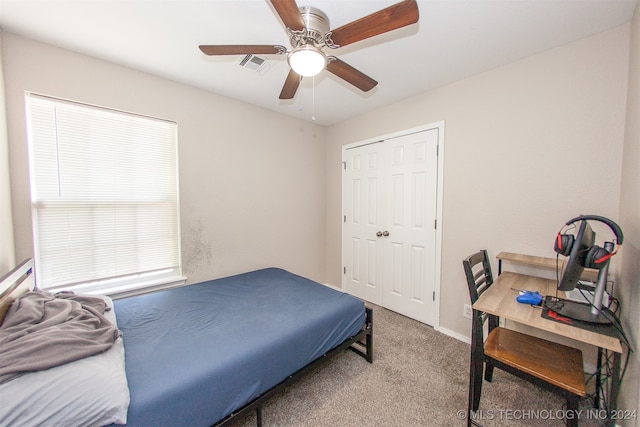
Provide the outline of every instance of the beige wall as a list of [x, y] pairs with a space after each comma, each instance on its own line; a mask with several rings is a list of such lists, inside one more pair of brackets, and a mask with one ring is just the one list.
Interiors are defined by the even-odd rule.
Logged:
[[178, 123], [182, 243], [184, 269], [191, 282], [227, 275], [265, 266], [279, 266], [320, 281], [324, 280], [325, 214], [324, 200], [326, 176], [324, 160], [325, 128], [123, 67], [5, 33], [3, 39], [4, 69], [5, 74], [16, 255], [17, 260], [33, 256], [29, 200], [28, 167], [24, 112], [24, 91], [30, 91], [173, 120]]
[[327, 134], [327, 282], [340, 286], [341, 281], [340, 266], [340, 205], [341, 181], [340, 158], [342, 145], [408, 128], [441, 120], [445, 120], [443, 234], [440, 309], [440, 327], [456, 334], [469, 337], [470, 321], [462, 317], [462, 305], [470, 301], [460, 260], [478, 249], [487, 248], [492, 256], [503, 250], [515, 252], [553, 256], [553, 239], [564, 222], [580, 214], [598, 214], [617, 220], [627, 88], [629, 26], [625, 25], [601, 34], [545, 52], [375, 111], [329, 128]]
[[[640, 193], [640, 29], [640, 6], [636, 8], [631, 27], [627, 101], [626, 129], [624, 141], [620, 205], [620, 223], [625, 233], [624, 249], [621, 251], [620, 298], [622, 305], [627, 308], [623, 312], [623, 322], [635, 350], [625, 377], [619, 407], [629, 409], [640, 409], [640, 262]], [[640, 417], [625, 424], [640, 426]]]
[[[0, 242], [3, 242], [0, 246], [0, 277], [14, 267], [15, 263], [13, 239], [13, 229], [11, 205], [11, 194], [10, 190], [8, 144], [6, 124], [6, 108], [4, 102], [0, 102]], [[2, 39], [2, 35], [0, 32], [0, 100], [4, 99], [4, 83], [2, 67], [2, 51], [1, 47]]]

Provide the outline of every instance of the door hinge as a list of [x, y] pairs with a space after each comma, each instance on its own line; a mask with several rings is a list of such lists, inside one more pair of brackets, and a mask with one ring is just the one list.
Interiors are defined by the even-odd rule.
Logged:
[[346, 267], [343, 267], [343, 274], [347, 275], [346, 274]]
[[434, 229], [437, 229], [437, 219], [435, 219], [434, 222]]
[[346, 223], [347, 222], [347, 218], [345, 214], [343, 217], [343, 222]]
[[343, 161], [342, 164], [343, 166], [343, 170], [347, 170], [346, 169], [347, 164], [346, 161]]
[[436, 294], [435, 291], [433, 291], [432, 295], [432, 299], [435, 303], [436, 298]]
[[436, 158], [439, 154], [439, 144], [437, 144], [436, 147]]

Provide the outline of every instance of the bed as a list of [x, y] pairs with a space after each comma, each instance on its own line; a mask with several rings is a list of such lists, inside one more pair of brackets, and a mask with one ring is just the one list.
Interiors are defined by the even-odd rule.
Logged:
[[[11, 425], [19, 420], [17, 413], [27, 413], [33, 418], [33, 403], [42, 400], [57, 412], [71, 404], [68, 416], [74, 416], [79, 412], [101, 412], [99, 419], [83, 420], [85, 425], [121, 424], [126, 420], [127, 426], [172, 425], [204, 426], [224, 424], [242, 412], [256, 410], [258, 426], [262, 422], [261, 408], [264, 401], [286, 384], [326, 361], [331, 355], [348, 348], [372, 362], [372, 312], [358, 299], [282, 269], [269, 268], [160, 292], [113, 301], [113, 309], [105, 314], [113, 317], [122, 335], [108, 351], [44, 371], [28, 373], [0, 385], [0, 397], [4, 409], [0, 408], [0, 425]], [[52, 381], [77, 377], [73, 366], [107, 356], [121, 360], [121, 368], [101, 375], [93, 373], [88, 377], [115, 377], [115, 384], [100, 387], [114, 394], [115, 409], [89, 402], [81, 409], [77, 389], [84, 390], [80, 384], [70, 387], [75, 393], [52, 393]], [[45, 384], [44, 391], [33, 390], [34, 384]], [[67, 370], [50, 378], [41, 377], [60, 370]], [[48, 414], [50, 425], [62, 425]], [[93, 361], [89, 370], [104, 363]], [[5, 397], [11, 397], [12, 403], [5, 406]]]

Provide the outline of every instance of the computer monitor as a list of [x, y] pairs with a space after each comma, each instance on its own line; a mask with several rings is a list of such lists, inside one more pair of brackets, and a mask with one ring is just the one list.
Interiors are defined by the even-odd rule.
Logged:
[[581, 222], [569, 255], [569, 259], [564, 270], [562, 277], [558, 285], [558, 290], [563, 291], [570, 291], [576, 288], [580, 280], [584, 270], [586, 256], [589, 248], [593, 246], [595, 242], [595, 234], [587, 221], [583, 220]]
[[[556, 299], [547, 307], [561, 316], [585, 322], [600, 324], [607, 324], [612, 323], [612, 317], [607, 308], [602, 306], [602, 302], [608, 269], [608, 259], [606, 265], [600, 269], [597, 286], [593, 289], [594, 295], [591, 303], [581, 302], [565, 299]], [[568, 292], [578, 287], [582, 275], [584, 271], [586, 258], [589, 251], [594, 245], [596, 236], [586, 219], [582, 220], [580, 224], [565, 267], [561, 279], [558, 283], [558, 290]]]

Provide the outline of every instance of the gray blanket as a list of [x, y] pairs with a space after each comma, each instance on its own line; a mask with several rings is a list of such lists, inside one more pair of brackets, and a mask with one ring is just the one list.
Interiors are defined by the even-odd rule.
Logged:
[[16, 300], [9, 309], [0, 327], [0, 384], [28, 372], [47, 369], [106, 351], [110, 348], [120, 335], [120, 331], [104, 316], [105, 311], [110, 309], [102, 299], [94, 297], [79, 296], [72, 293], [59, 293], [55, 295], [40, 291], [33, 291], [25, 294]]

